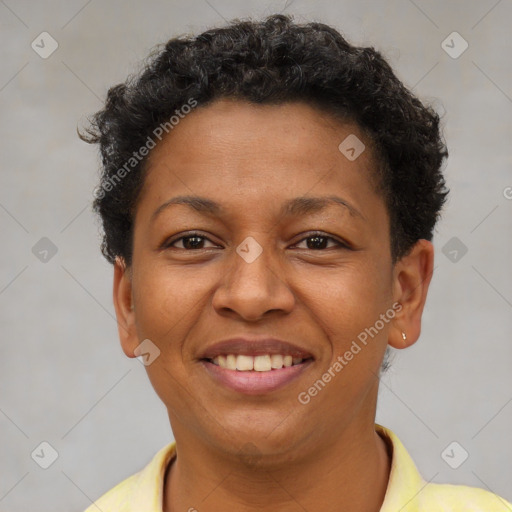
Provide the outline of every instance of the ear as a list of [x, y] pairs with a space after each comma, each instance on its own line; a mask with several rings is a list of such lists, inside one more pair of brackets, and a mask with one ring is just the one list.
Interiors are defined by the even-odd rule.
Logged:
[[131, 271], [127, 268], [123, 259], [117, 256], [114, 265], [113, 299], [117, 320], [119, 337], [123, 351], [127, 356], [133, 358], [137, 356], [134, 353], [135, 348], [139, 345], [135, 323], [135, 315], [133, 307], [132, 282]]
[[[401, 304], [402, 308], [397, 310], [393, 323], [393, 327], [389, 330], [388, 344], [397, 349], [405, 348], [412, 345], [418, 340], [421, 330], [421, 318], [433, 272], [434, 250], [432, 243], [421, 238], [413, 247], [410, 252], [396, 263], [394, 269], [394, 300]], [[404, 341], [402, 333], [407, 337]]]

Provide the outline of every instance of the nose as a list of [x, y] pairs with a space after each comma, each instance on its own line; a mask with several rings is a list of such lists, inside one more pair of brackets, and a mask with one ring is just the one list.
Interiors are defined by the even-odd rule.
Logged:
[[295, 296], [286, 281], [285, 275], [275, 254], [269, 249], [262, 247], [262, 251], [256, 259], [242, 257], [243, 252], [238, 253], [234, 251], [230, 258], [226, 259], [226, 269], [219, 277], [219, 282], [212, 299], [214, 309], [221, 315], [237, 315], [245, 320], [255, 322], [272, 312], [289, 313], [293, 309], [295, 302]]

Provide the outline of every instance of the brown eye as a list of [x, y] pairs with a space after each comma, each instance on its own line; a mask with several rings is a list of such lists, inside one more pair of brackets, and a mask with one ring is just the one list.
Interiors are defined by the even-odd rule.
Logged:
[[[335, 247], [348, 248], [347, 245], [340, 242], [332, 237], [321, 234], [313, 234], [301, 240], [299, 244], [305, 241], [307, 245], [306, 249], [315, 250], [320, 250]], [[329, 241], [334, 242], [335, 246], [328, 247]]]
[[[207, 241], [211, 243], [215, 246], [209, 239], [204, 236], [197, 233], [192, 233], [188, 235], [180, 237], [166, 244], [164, 248], [171, 248], [169, 247], [180, 249], [189, 250], [200, 249], [204, 249], [204, 243]], [[179, 242], [183, 243], [181, 247], [180, 246], [176, 247], [176, 244]]]

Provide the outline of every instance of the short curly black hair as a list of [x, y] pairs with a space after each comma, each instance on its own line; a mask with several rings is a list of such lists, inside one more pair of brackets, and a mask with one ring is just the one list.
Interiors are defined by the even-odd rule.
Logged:
[[349, 44], [340, 33], [330, 26], [316, 22], [296, 25], [290, 16], [277, 14], [260, 21], [234, 20], [224, 27], [208, 30], [197, 36], [176, 37], [156, 47], [144, 63], [142, 71], [109, 89], [104, 108], [91, 117], [90, 125], [80, 137], [90, 143], [99, 143], [102, 160], [101, 182], [95, 193], [93, 210], [100, 215], [103, 225], [102, 253], [111, 264], [120, 256], [130, 267], [132, 255], [134, 215], [138, 196], [143, 184], [149, 143], [153, 142], [160, 125], [170, 126], [169, 120], [193, 101], [204, 106], [219, 98], [232, 98], [259, 104], [277, 104], [293, 101], [305, 102], [329, 113], [337, 119], [356, 123], [371, 143], [378, 164], [375, 175], [389, 214], [391, 253], [394, 262], [407, 253], [418, 239], [432, 240], [434, 227], [448, 192], [441, 170], [442, 163], [448, 153], [440, 132], [440, 118], [431, 106], [426, 106], [405, 87], [379, 52], [372, 47], [359, 47]]

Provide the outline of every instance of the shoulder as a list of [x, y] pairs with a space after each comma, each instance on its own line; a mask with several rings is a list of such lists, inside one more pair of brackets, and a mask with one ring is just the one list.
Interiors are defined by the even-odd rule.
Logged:
[[420, 500], [424, 510], [441, 510], [444, 512], [512, 512], [512, 504], [506, 500], [491, 492], [480, 488], [471, 487], [463, 485], [433, 484], [428, 483], [423, 491]]
[[98, 512], [98, 510], [105, 512], [115, 511], [118, 512], [128, 512], [127, 504], [129, 504], [129, 497], [137, 483], [140, 473], [132, 475], [121, 482], [111, 489], [90, 505], [84, 512]]
[[176, 455], [176, 444], [172, 442], [161, 449], [142, 470], [134, 474], [122, 481], [99, 498], [88, 507], [85, 512], [118, 512], [139, 512], [143, 510], [147, 512], [161, 511], [161, 501], [163, 493], [165, 471], [171, 461]]
[[387, 442], [392, 461], [388, 487], [382, 507], [381, 512], [440, 512], [512, 512], [512, 504], [493, 493], [484, 489], [460, 485], [432, 483], [425, 481], [405, 447], [395, 433], [386, 427], [376, 424], [376, 430]]

